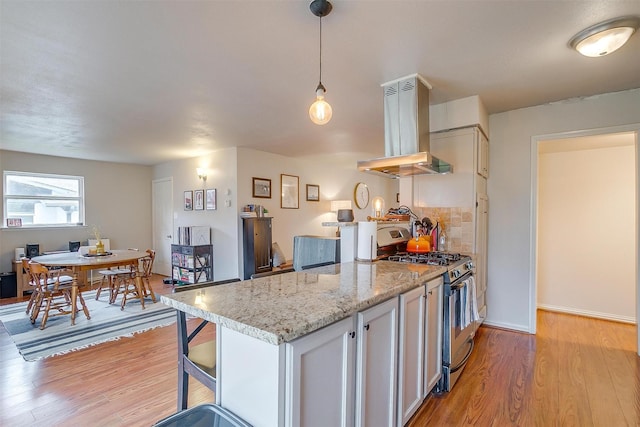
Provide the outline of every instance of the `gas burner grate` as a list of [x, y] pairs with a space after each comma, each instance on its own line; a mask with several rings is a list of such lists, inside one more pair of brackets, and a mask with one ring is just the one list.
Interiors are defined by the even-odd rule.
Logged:
[[397, 253], [388, 257], [389, 261], [412, 263], [416, 263], [440, 266], [447, 266], [454, 262], [461, 260], [461, 255], [457, 253], [435, 252], [430, 252], [418, 254], [403, 252], [401, 253]]

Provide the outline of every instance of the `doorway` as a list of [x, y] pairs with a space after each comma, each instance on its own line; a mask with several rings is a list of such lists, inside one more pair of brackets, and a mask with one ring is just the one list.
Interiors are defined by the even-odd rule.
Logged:
[[154, 263], [153, 272], [159, 274], [171, 277], [171, 245], [173, 242], [173, 181], [170, 177], [154, 180], [152, 182], [152, 214], [153, 246], [156, 251], [156, 257]]
[[[587, 316], [637, 323], [640, 310], [640, 283], [638, 277], [638, 210], [639, 197], [638, 170], [638, 137], [640, 125], [532, 137], [532, 232], [530, 298], [530, 321], [533, 327], [530, 332], [535, 333], [536, 311], [538, 307]], [[637, 343], [640, 350], [640, 330]]]

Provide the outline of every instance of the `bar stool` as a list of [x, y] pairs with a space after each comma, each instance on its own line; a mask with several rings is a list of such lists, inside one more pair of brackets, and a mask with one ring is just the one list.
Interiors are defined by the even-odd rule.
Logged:
[[[188, 405], [188, 388], [190, 375], [214, 392], [216, 388], [216, 344], [215, 340], [209, 341], [193, 346], [188, 345], [195, 337], [209, 322], [204, 319], [190, 334], [188, 331], [185, 311], [176, 310], [177, 314], [178, 342], [178, 411], [186, 409]], [[236, 278], [227, 280], [189, 285], [176, 286], [173, 292], [181, 292], [189, 290], [203, 288], [240, 281], [240, 279]]]

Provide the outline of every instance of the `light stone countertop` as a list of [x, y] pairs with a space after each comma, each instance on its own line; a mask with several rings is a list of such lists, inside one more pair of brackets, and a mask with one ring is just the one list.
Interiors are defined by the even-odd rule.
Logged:
[[443, 267], [382, 261], [372, 262], [352, 262], [320, 267], [299, 272], [292, 272], [227, 284], [202, 288], [161, 296], [161, 301], [166, 305], [275, 345], [288, 342], [391, 298], [422, 285], [427, 281], [440, 276], [447, 270]]

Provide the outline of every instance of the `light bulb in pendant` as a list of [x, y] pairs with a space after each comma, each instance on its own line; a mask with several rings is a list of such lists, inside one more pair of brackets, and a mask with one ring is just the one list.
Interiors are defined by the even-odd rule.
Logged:
[[327, 123], [331, 120], [332, 114], [332, 109], [329, 103], [324, 100], [324, 94], [326, 91], [321, 82], [316, 89], [316, 100], [311, 106], [309, 110], [309, 114], [310, 118], [314, 123], [319, 125], [323, 125]]

